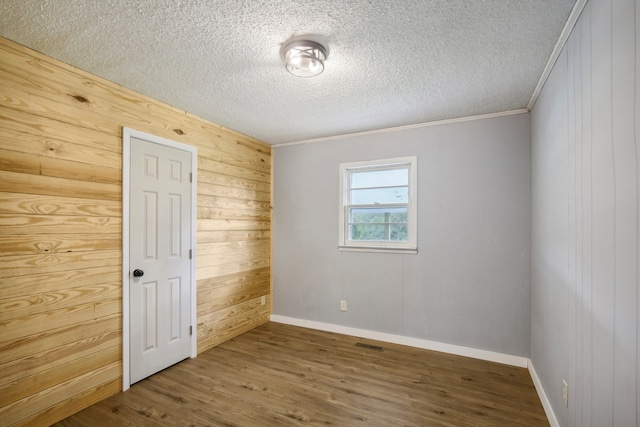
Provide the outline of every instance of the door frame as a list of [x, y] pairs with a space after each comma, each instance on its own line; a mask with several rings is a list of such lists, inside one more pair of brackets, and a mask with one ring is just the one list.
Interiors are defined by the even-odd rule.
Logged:
[[191, 338], [191, 358], [197, 357], [196, 296], [196, 248], [197, 174], [197, 148], [192, 146], [129, 128], [123, 127], [122, 133], [123, 147], [122, 156], [123, 160], [122, 189], [122, 303], [122, 334], [123, 338], [122, 345], [122, 382], [123, 392], [131, 386], [130, 375], [130, 307], [129, 294], [130, 270], [129, 257], [130, 253], [129, 242], [130, 225], [129, 221], [130, 207], [131, 153], [131, 138], [135, 138], [165, 146], [174, 148], [191, 153], [192, 178], [191, 193], [191, 228], [190, 232], [192, 253], [190, 275], [191, 299], [190, 303], [192, 332]]

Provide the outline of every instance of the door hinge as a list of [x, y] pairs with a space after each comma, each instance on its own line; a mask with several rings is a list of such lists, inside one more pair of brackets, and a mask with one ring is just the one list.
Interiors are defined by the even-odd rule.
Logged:
[[193, 328], [191, 325], [189, 329], [189, 334], [190, 336], [193, 335]]
[[192, 259], [192, 249], [190, 249], [189, 252], [189, 259]]
[[193, 181], [193, 173], [189, 173], [189, 182], [192, 183]]

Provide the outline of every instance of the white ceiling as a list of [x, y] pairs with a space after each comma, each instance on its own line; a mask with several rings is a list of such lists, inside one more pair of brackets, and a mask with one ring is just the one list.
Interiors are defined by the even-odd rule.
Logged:
[[[239, 132], [273, 144], [526, 108], [576, 0], [151, 0], [0, 0], [0, 35], [89, 72]], [[307, 34], [330, 50], [323, 75], [312, 78], [296, 78], [287, 72], [280, 56], [280, 48], [289, 38]]]

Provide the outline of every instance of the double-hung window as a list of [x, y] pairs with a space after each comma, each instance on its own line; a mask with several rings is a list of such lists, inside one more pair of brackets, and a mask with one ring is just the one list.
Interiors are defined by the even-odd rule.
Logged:
[[339, 250], [379, 251], [417, 253], [417, 199], [417, 157], [405, 157], [364, 162], [346, 163], [340, 164], [340, 215]]

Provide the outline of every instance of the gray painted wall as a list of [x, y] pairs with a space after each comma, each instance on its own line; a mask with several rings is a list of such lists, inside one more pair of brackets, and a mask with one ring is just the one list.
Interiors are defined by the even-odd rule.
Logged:
[[[274, 150], [274, 199], [273, 238], [274, 314], [465, 346], [521, 356], [529, 356], [530, 198], [530, 130], [529, 113], [504, 117], [363, 135], [310, 144], [279, 147]], [[418, 255], [338, 252], [339, 163], [418, 155]], [[339, 311], [339, 299], [348, 300], [348, 312]]]
[[[638, 385], [640, 381], [639, 362], [639, 335], [638, 248], [639, 202], [637, 133], [640, 128], [639, 53], [640, 8], [634, 0], [593, 0], [587, 4], [532, 113], [532, 242], [531, 359], [561, 426], [640, 426]], [[562, 399], [562, 378], [567, 379], [569, 386], [569, 406], [565, 409]]]

